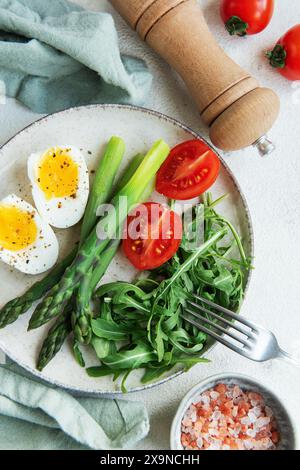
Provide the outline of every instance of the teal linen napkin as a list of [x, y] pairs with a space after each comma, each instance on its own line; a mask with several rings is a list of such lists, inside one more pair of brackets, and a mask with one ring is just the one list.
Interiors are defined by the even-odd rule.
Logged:
[[146, 436], [149, 430], [148, 416], [143, 404], [124, 400], [100, 398], [74, 398], [63, 390], [49, 387], [38, 381], [15, 365], [0, 365], [0, 450], [14, 449], [35, 450], [39, 449], [44, 450], [83, 449], [108, 450], [126, 448], [133, 448], [135, 444]]
[[122, 103], [143, 104], [151, 85], [151, 75], [143, 61], [130, 57], [120, 57], [117, 34], [111, 14], [87, 11], [76, 5], [63, 0], [0, 0], [0, 79], [5, 83], [7, 96], [14, 97], [34, 111], [40, 113], [49, 113], [75, 106], [98, 103]]

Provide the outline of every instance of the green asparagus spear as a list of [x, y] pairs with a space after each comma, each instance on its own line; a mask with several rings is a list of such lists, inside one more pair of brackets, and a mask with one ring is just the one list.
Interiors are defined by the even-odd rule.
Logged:
[[[157, 141], [143, 160], [140, 166], [133, 176], [124, 188], [113, 198], [112, 203], [115, 207], [115, 212], [110, 213], [102, 219], [83, 244], [80, 249], [73, 263], [66, 271], [61, 280], [48, 294], [36, 309], [29, 323], [29, 329], [34, 329], [39, 327], [58, 315], [70, 299], [74, 291], [78, 286], [79, 283], [89, 270], [91, 266], [100, 261], [102, 255], [110, 240], [116, 236], [116, 229], [122, 227], [128, 212], [133, 206], [139, 203], [144, 191], [155, 175], [169, 153], [169, 146], [163, 141]], [[106, 235], [104, 239], [98, 239], [98, 229], [105, 230]], [[127, 206], [125, 207], [122, 200], [125, 197], [127, 201]], [[119, 215], [116, 225], [115, 213]]]
[[81, 367], [85, 367], [85, 363], [83, 355], [80, 349], [80, 347], [79, 343], [74, 336], [73, 341], [72, 347], [73, 353], [73, 355], [76, 361]]
[[98, 207], [111, 199], [113, 184], [125, 151], [125, 143], [121, 138], [113, 136], [108, 143], [103, 157], [96, 172], [92, 190], [91, 190], [82, 225], [80, 239], [82, 244], [91, 232], [97, 221], [97, 211]]
[[66, 258], [62, 261], [41, 280], [36, 283], [25, 293], [21, 296], [10, 301], [0, 310], [0, 328], [3, 328], [17, 320], [19, 316], [29, 310], [33, 303], [42, 297], [53, 287], [59, 282], [66, 269], [72, 262], [75, 258], [78, 250], [76, 246]]
[[92, 317], [92, 313], [90, 303], [92, 296], [92, 294], [98, 283], [102, 278], [115, 255], [119, 246], [119, 240], [113, 240], [104, 252], [99, 263], [94, 267], [96, 268], [91, 267], [89, 272], [83, 279], [78, 290], [76, 309], [73, 311], [72, 318], [72, 324], [75, 337], [78, 342], [89, 344], [92, 337], [92, 332], [90, 324], [90, 321]]
[[73, 307], [73, 303], [70, 303], [65, 309], [62, 316], [58, 318], [58, 319], [50, 330], [43, 344], [39, 355], [37, 367], [38, 370], [42, 371], [46, 366], [60, 350], [65, 341], [72, 329], [71, 326], [70, 315]]
[[138, 168], [144, 159], [146, 157], [142, 154], [138, 154], [132, 158], [129, 164], [126, 168], [118, 182], [115, 193], [116, 194], [129, 182], [131, 178]]

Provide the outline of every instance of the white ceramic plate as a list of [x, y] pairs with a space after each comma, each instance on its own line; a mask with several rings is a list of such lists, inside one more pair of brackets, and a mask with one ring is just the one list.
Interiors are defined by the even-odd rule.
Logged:
[[[59, 144], [74, 145], [83, 150], [90, 170], [95, 168], [109, 138], [113, 135], [117, 135], [125, 139], [127, 151], [124, 160], [124, 167], [133, 155], [147, 151], [156, 139], [164, 138], [171, 147], [182, 141], [199, 136], [191, 130], [174, 120], [158, 113], [141, 108], [115, 105], [97, 105], [71, 109], [48, 116], [34, 123], [19, 133], [0, 149], [0, 172], [1, 178], [0, 199], [13, 192], [32, 203], [31, 193], [26, 171], [27, 158], [30, 154]], [[27, 333], [27, 324], [31, 314], [32, 308], [15, 323], [0, 331], [0, 348], [13, 360], [28, 371], [52, 384], [77, 392], [90, 394], [119, 393], [119, 383], [114, 383], [110, 377], [97, 379], [88, 377], [85, 371], [73, 359], [69, 344], [65, 344], [62, 350], [41, 374], [34, 369], [38, 352], [49, 326]], [[222, 213], [228, 216], [238, 229], [243, 238], [248, 256], [253, 254], [253, 241], [251, 221], [245, 200], [237, 183], [224, 161], [221, 175], [212, 189], [213, 195], [217, 197], [228, 192], [230, 197], [221, 206]], [[0, 263], [0, 308], [8, 301], [24, 292], [38, 278], [24, 275]], [[102, 282], [109, 282], [113, 280], [132, 280], [136, 273], [120, 253], [113, 262]], [[56, 231], [61, 247], [61, 256], [65, 255], [78, 238], [78, 228]], [[138, 371], [131, 374], [127, 383], [128, 389], [136, 391], [147, 387], [141, 385], [140, 380], [142, 372]], [[149, 387], [164, 382], [181, 372], [177, 370], [170, 373]], [[94, 355], [87, 355], [87, 365], [97, 365]]]

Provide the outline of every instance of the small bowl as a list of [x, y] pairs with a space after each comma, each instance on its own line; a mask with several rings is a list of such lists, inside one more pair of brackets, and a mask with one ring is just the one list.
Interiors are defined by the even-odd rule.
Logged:
[[264, 398], [266, 403], [273, 411], [278, 424], [278, 428], [281, 438], [277, 450], [296, 450], [296, 439], [295, 428], [293, 424], [293, 420], [285, 408], [280, 399], [276, 397], [272, 391], [260, 384], [254, 379], [244, 375], [233, 373], [225, 373], [212, 376], [201, 382], [191, 389], [181, 402], [173, 421], [171, 429], [171, 450], [184, 450], [181, 441], [181, 423], [185, 413], [196, 397], [208, 389], [213, 388], [219, 383], [223, 383], [227, 385], [237, 385], [245, 390], [249, 390], [260, 393]]

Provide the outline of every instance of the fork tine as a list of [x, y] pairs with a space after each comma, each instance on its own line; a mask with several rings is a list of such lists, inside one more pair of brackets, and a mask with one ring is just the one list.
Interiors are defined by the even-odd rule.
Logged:
[[228, 329], [224, 328], [220, 325], [219, 325], [197, 313], [187, 308], [184, 311], [189, 313], [205, 323], [208, 324], [213, 327], [217, 330], [231, 337], [232, 338], [245, 346], [247, 346], [247, 341], [231, 332]]
[[254, 325], [246, 320], [246, 319], [223, 307], [218, 305], [213, 302], [206, 299], [195, 294], [192, 295], [198, 300], [214, 308], [218, 311], [228, 315], [230, 317], [250, 328], [251, 330], [256, 331], [255, 325]]
[[221, 336], [215, 333], [204, 326], [193, 320], [188, 318], [183, 315], [180, 317], [182, 318], [187, 322], [194, 326], [196, 326], [199, 330], [203, 332], [225, 346], [237, 353], [246, 356], [245, 351], [244, 349], [235, 345]]
[[191, 305], [197, 309], [202, 312], [210, 315], [225, 324], [245, 335], [249, 338], [254, 339], [254, 337], [250, 330], [245, 330], [247, 329], [243, 327], [231, 322], [228, 320], [220, 316], [214, 312], [203, 307], [201, 305], [187, 299], [187, 303]]

